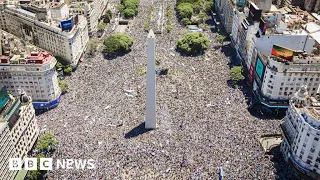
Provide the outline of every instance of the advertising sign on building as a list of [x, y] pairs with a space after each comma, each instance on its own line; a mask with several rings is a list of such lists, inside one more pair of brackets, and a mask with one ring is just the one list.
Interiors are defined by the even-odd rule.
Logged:
[[249, 72], [249, 77], [250, 83], [252, 83], [254, 79], [254, 68], [252, 64], [251, 64]]
[[294, 51], [290, 49], [277, 45], [273, 45], [272, 51], [271, 54], [275, 56], [286, 60], [291, 61], [293, 60]]
[[72, 19], [68, 19], [70, 20], [61, 21], [61, 27], [62, 31], [67, 30], [71, 30], [73, 28], [73, 24]]
[[264, 73], [265, 67], [265, 66], [262, 62], [261, 58], [258, 56], [257, 59], [255, 70], [260, 80], [262, 81]]

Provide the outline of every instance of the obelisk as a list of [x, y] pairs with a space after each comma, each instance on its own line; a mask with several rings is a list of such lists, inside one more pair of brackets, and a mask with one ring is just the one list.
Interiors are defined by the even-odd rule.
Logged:
[[152, 29], [149, 32], [147, 40], [147, 70], [146, 91], [146, 112], [145, 125], [145, 129], [155, 129], [156, 127], [156, 84], [155, 63], [155, 36]]

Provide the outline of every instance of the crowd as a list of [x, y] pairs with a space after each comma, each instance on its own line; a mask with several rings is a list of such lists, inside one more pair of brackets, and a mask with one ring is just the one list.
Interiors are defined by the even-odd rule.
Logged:
[[[141, 0], [138, 16], [130, 24], [128, 33], [134, 40], [132, 51], [127, 54], [111, 60], [104, 59], [102, 54], [97, 53], [95, 57], [87, 58], [70, 77], [65, 78], [70, 87], [58, 107], [42, 114], [37, 117], [41, 127], [46, 127], [46, 131], [54, 133], [58, 141], [54, 159], [94, 159], [96, 168], [92, 170], [54, 170], [48, 172], [48, 179], [156, 179], [218, 179], [217, 169], [222, 166], [225, 179], [292, 179], [291, 175], [286, 169], [283, 162], [272, 162], [269, 157], [265, 155], [259, 143], [260, 136], [264, 134], [280, 133], [279, 121], [270, 119], [261, 120], [249, 114], [242, 91], [228, 86], [229, 74], [229, 59], [222, 51], [233, 51], [229, 46], [223, 47], [214, 41], [216, 34], [205, 30], [205, 34], [210, 40], [210, 47], [203, 56], [195, 57], [184, 57], [175, 51], [175, 43], [186, 33], [186, 29], [173, 19], [173, 30], [169, 33], [156, 34], [156, 53], [157, 69], [170, 69], [166, 76], [157, 76], [157, 119], [158, 129], [150, 131], [144, 131], [146, 77], [144, 73], [136, 73], [146, 67], [147, 41], [147, 32], [144, 32], [143, 25], [147, 17], [148, 8], [152, 1]], [[155, 10], [160, 4], [169, 5], [170, 1], [159, 1], [153, 0]], [[157, 18], [153, 17], [151, 27], [155, 27]], [[127, 92], [131, 92], [132, 96], [126, 96]]]

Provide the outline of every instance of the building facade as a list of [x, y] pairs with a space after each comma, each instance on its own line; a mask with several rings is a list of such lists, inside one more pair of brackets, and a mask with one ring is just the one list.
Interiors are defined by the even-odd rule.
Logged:
[[284, 121], [281, 125], [283, 136], [283, 140], [280, 149], [286, 161], [291, 164], [296, 173], [300, 178], [309, 179], [320, 179], [320, 145], [319, 141], [320, 137], [320, 103], [318, 95], [314, 97], [308, 95], [307, 88], [306, 84], [300, 88], [300, 90], [291, 98], [289, 105]]
[[290, 62], [272, 55], [267, 57], [262, 54], [258, 52], [257, 57], [251, 64], [250, 68], [254, 72], [250, 72], [249, 78], [253, 85], [253, 90], [261, 103], [271, 108], [288, 108], [288, 101], [294, 94], [298, 90], [301, 85], [306, 84], [308, 85], [307, 92], [312, 95], [316, 95], [319, 91], [320, 77], [320, 56], [312, 57], [305, 54], [303, 55], [294, 56], [292, 62]]
[[108, 1], [109, 0], [94, 0], [90, 2], [84, 1], [73, 1], [69, 7], [70, 7], [70, 11], [74, 14], [80, 14], [84, 16], [87, 20], [88, 25], [88, 29], [89, 35], [92, 35], [97, 29], [98, 24], [101, 17], [107, 5]]
[[9, 170], [9, 158], [16, 157], [16, 152], [14, 148], [13, 142], [9, 127], [8, 127], [6, 122], [0, 122], [0, 179], [5, 179], [9, 180], [14, 179], [17, 173], [17, 171]]
[[53, 56], [48, 53], [44, 51], [33, 52], [28, 55], [17, 55], [5, 54], [1, 57], [0, 68], [0, 86], [4, 87], [15, 96], [19, 96], [22, 91], [24, 91], [31, 95], [33, 99], [33, 104], [36, 109], [48, 109], [57, 106], [60, 101], [61, 91], [58, 84], [57, 73], [55, 68], [56, 60]]
[[230, 34], [232, 31], [233, 20], [234, 16], [234, 12], [235, 4], [234, 0], [218, 0], [214, 2], [215, 6], [215, 9], [220, 18], [222, 24], [228, 34]]
[[[0, 12], [0, 22], [2, 29], [51, 53], [56, 57], [63, 59], [70, 63], [72, 66], [76, 66], [80, 58], [86, 47], [87, 42], [89, 41], [87, 21], [85, 17], [76, 15], [71, 17], [65, 18], [66, 17], [58, 18], [58, 17], [66, 15], [62, 12], [58, 13], [59, 8], [54, 11], [49, 9], [42, 10], [40, 14], [38, 9], [36, 12], [33, 8], [29, 7], [24, 7], [24, 9], [13, 6], [5, 6]], [[65, 8], [60, 8], [61, 11], [65, 11]], [[51, 18], [52, 16], [57, 18]]]
[[39, 130], [35, 116], [35, 111], [32, 104], [32, 98], [23, 93], [17, 98], [12, 98], [14, 97], [8, 94], [5, 88], [2, 88], [0, 92], [0, 100], [1, 98], [0, 107], [0, 143], [0, 159], [1, 157], [0, 166], [0, 178], [9, 180], [14, 179], [17, 173], [16, 171], [11, 171], [8, 169], [9, 165], [9, 158], [20, 158], [24, 160], [27, 156], [28, 152], [31, 150], [37, 139], [39, 135]]

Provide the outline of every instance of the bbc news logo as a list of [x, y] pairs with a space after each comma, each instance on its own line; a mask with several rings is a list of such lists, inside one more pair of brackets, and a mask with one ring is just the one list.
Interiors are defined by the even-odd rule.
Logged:
[[[81, 170], [88, 169], [95, 169], [94, 160], [92, 159], [87, 160], [77, 159], [76, 160], [72, 159], [63, 159], [61, 160], [57, 159], [55, 169], [83, 169]], [[51, 158], [40, 158], [40, 170], [53, 170], [53, 159]], [[19, 158], [10, 158], [9, 161], [9, 170], [21, 170], [22, 168], [22, 160]], [[37, 170], [37, 158], [25, 158], [25, 163], [24, 169], [27, 170]]]

